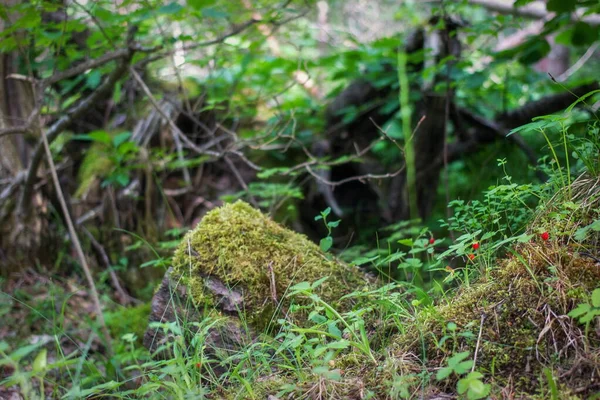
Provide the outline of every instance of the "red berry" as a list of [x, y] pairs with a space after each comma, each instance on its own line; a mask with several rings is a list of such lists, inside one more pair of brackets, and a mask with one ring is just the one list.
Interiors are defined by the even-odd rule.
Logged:
[[473, 243], [472, 246], [473, 250], [478, 250], [480, 246], [481, 245], [477, 242]]
[[432, 245], [435, 243], [435, 239], [434, 238], [430, 238], [429, 240], [429, 244], [433, 244]]
[[472, 260], [475, 258], [475, 255], [471, 253], [471, 254], [468, 255], [468, 257], [471, 261]]
[[547, 241], [549, 238], [549, 233], [547, 232], [543, 232], [540, 236], [542, 240]]

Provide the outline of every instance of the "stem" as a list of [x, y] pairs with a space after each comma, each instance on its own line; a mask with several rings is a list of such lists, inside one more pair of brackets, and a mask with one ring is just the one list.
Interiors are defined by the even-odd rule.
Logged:
[[416, 173], [415, 162], [415, 157], [413, 143], [411, 124], [411, 110], [409, 102], [409, 95], [410, 91], [406, 69], [407, 59], [406, 53], [402, 52], [398, 52], [398, 79], [400, 86], [399, 99], [402, 123], [402, 129], [405, 140], [405, 163], [407, 171], [407, 185], [409, 204], [410, 219], [415, 220], [419, 217], [417, 205]]

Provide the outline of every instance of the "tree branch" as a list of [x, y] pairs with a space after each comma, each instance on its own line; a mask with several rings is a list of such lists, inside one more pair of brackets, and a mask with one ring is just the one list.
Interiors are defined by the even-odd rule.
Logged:
[[[118, 80], [125, 74], [130, 60], [133, 55], [133, 50], [129, 49], [128, 55], [120, 61], [116, 68], [94, 92], [84, 99], [80, 101], [62, 116], [48, 129], [46, 133], [41, 133], [45, 136], [48, 143], [52, 143], [65, 128], [76, 118], [91, 107], [107, 92], [112, 89]], [[19, 203], [19, 208], [21, 213], [28, 214], [33, 186], [37, 175], [37, 171], [44, 155], [44, 151], [43, 140], [41, 140], [35, 148], [28, 170], [27, 176]]]
[[[518, 8], [513, 6], [514, 1], [509, 2], [498, 0], [469, 0], [468, 3], [481, 6], [491, 11], [497, 12], [501, 14], [507, 14], [525, 17], [535, 19], [541, 19], [552, 18], [554, 14], [547, 11], [544, 3], [539, 0]], [[576, 12], [571, 17], [572, 22], [582, 21], [594, 26], [600, 25], [600, 16], [596, 15], [588, 16], [583, 16], [581, 12]]]

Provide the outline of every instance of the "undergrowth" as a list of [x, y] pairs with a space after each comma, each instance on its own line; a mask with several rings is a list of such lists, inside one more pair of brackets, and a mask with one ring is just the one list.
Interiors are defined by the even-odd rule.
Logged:
[[[335, 223], [327, 222], [328, 211], [320, 214], [329, 232], [319, 247], [265, 219], [274, 236], [266, 238], [260, 213], [247, 205], [225, 206], [225, 212], [211, 214], [205, 218], [226, 218], [230, 209], [241, 210], [243, 231], [201, 231], [199, 241], [181, 246], [174, 260], [159, 259], [161, 264], [175, 265], [182, 286], [195, 264], [210, 265], [230, 288], [260, 275], [256, 268], [273, 268], [277, 275], [279, 304], [261, 308], [273, 290], [267, 281], [251, 293], [252, 315], [242, 308], [227, 316], [212, 302], [191, 301], [187, 306], [196, 308], [202, 319], [155, 323], [151, 325], [172, 339], [154, 353], [167, 351], [168, 357], [155, 357], [141, 344], [151, 307], [125, 308], [106, 302], [106, 319], [113, 337], [115, 354], [106, 354], [86, 295], [69, 281], [50, 281], [21, 290], [17, 284], [1, 294], [0, 316], [18, 335], [0, 341], [0, 385], [17, 390], [27, 399], [56, 398], [268, 398], [415, 398], [450, 392], [469, 399], [493, 397], [570, 398], [597, 398], [600, 363], [600, 267], [600, 183], [598, 121], [590, 121], [586, 138], [574, 140], [569, 136], [566, 116], [551, 116], [518, 129], [534, 130], [547, 137], [550, 156], [542, 167], [550, 179], [540, 184], [518, 184], [507, 174], [502, 182], [486, 191], [481, 201], [452, 200], [453, 215], [440, 223], [449, 236], [442, 238], [434, 237], [432, 230], [403, 223], [383, 231], [375, 249], [348, 251], [343, 256], [353, 264], [380, 276], [380, 285], [342, 285], [343, 292], [333, 294], [324, 289], [341, 284], [337, 277], [312, 275], [305, 281], [294, 280], [294, 270], [286, 270], [300, 239], [305, 264], [331, 266], [339, 262], [328, 253]], [[247, 329], [259, 329], [242, 347], [229, 351], [212, 347], [207, 339], [230, 318], [238, 318]], [[301, 311], [302, 319], [292, 318], [280, 309], [283, 303], [290, 313]], [[255, 310], [269, 311], [266, 319], [257, 320]], [[336, 308], [344, 299], [355, 306], [346, 309]], [[191, 244], [199, 253], [200, 260], [185, 249]], [[559, 150], [575, 159], [559, 157]], [[259, 249], [246, 248], [255, 242]], [[27, 279], [38, 279], [33, 272]]]

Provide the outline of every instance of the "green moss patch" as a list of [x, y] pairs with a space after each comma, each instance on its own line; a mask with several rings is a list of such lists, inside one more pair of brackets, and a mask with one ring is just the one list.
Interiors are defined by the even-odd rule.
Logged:
[[225, 205], [208, 213], [196, 228], [187, 234], [175, 253], [173, 264], [175, 280], [180, 279], [188, 286], [192, 298], [198, 306], [214, 307], [219, 301], [206, 287], [207, 279], [216, 278], [229, 288], [242, 293], [245, 318], [259, 331], [267, 326], [278, 309], [287, 311], [290, 303], [285, 293], [290, 286], [303, 281], [313, 282], [325, 277], [329, 277], [317, 290], [317, 294], [327, 301], [343, 310], [351, 305], [341, 305], [339, 300], [343, 295], [369, 285], [364, 275], [356, 268], [352, 268], [326, 255], [306, 237], [281, 226], [246, 203], [240, 201]]

